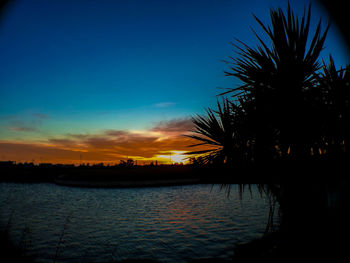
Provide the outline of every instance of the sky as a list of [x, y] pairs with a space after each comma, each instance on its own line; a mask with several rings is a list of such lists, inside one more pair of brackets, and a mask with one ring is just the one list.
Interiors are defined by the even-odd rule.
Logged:
[[[287, 7], [287, 1], [277, 0], [132, 0], [126, 1], [84, 0], [14, 0], [1, 15], [0, 23], [0, 160], [13, 160], [18, 162], [89, 163], [103, 162], [114, 163], [127, 158], [148, 162], [153, 159], [166, 163], [183, 161], [183, 153], [192, 149], [187, 147], [194, 142], [182, 135], [193, 128], [190, 118], [198, 114], [204, 114], [207, 107], [214, 107], [218, 94], [226, 88], [233, 88], [240, 84], [237, 79], [225, 76], [224, 71], [230, 68], [222, 61], [236, 55], [231, 43], [238, 39], [253, 47], [258, 45], [251, 28], [263, 37], [263, 33], [254, 19], [252, 13], [269, 25], [269, 8]], [[347, 65], [349, 56], [342, 39], [334, 23], [329, 31], [322, 56], [326, 59], [331, 52], [337, 66]], [[321, 17], [324, 29], [330, 18], [317, 1], [312, 1], [312, 32]], [[297, 14], [301, 15], [309, 0], [290, 0], [290, 5]]]

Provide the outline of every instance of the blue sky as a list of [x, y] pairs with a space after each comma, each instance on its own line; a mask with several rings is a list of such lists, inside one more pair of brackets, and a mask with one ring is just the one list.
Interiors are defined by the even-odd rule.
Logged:
[[[230, 44], [236, 37], [251, 46], [258, 44], [250, 28], [262, 33], [252, 15], [253, 13], [264, 22], [269, 23], [269, 8], [286, 7], [287, 1], [271, 0], [267, 1], [251, 0], [242, 1], [228, 0], [151, 0], [108, 1], [28, 0], [17, 0], [8, 8], [1, 21], [0, 28], [0, 78], [1, 82], [0, 113], [0, 140], [29, 141], [42, 141], [66, 134], [89, 134], [110, 129], [127, 130], [149, 130], [160, 122], [186, 118], [204, 112], [204, 108], [215, 105], [217, 94], [222, 91], [217, 87], [227, 88], [234, 87], [239, 83], [233, 78], [225, 77], [223, 72], [229, 68], [221, 61], [234, 54], [234, 48]], [[338, 66], [348, 62], [342, 41], [333, 24], [328, 36], [324, 57], [332, 53]], [[317, 3], [313, 1], [312, 17], [314, 26], [319, 18], [328, 21], [327, 15]], [[301, 15], [304, 7], [309, 1], [289, 1], [294, 11]]]

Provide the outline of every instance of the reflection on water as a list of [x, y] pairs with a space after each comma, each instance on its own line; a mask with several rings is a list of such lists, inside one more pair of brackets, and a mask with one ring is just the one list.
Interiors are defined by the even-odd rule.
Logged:
[[[253, 187], [253, 196], [248, 191], [244, 195], [243, 200], [239, 200], [236, 186], [232, 186], [231, 194], [228, 198], [226, 193], [214, 187], [211, 192], [211, 185], [193, 185], [151, 188], [113, 189], [73, 188], [47, 184], [22, 184], [0, 183], [0, 226], [3, 230], [10, 220], [10, 234], [15, 244], [25, 244], [28, 254], [37, 256], [38, 262], [53, 262], [58, 245], [59, 247], [57, 262], [102, 262], [132, 258], [149, 258], [164, 262], [185, 262], [191, 259], [206, 257], [228, 258], [232, 256], [232, 249], [237, 242], [248, 241], [262, 234], [267, 221], [268, 211], [268, 202], [258, 194], [257, 189]], [[59, 242], [62, 233], [64, 238]]]

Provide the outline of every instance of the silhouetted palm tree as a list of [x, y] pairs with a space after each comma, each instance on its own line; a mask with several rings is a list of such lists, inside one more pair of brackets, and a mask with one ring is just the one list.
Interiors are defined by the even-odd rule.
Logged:
[[198, 115], [192, 119], [195, 126], [192, 134], [187, 136], [200, 142], [190, 146], [192, 147], [204, 145], [211, 147], [210, 149], [190, 152], [189, 154], [204, 154], [204, 160], [208, 163], [221, 163], [231, 164], [235, 161], [241, 161], [243, 155], [241, 152], [242, 144], [239, 140], [238, 129], [239, 125], [235, 125], [236, 118], [233, 116], [238, 112], [238, 107], [230, 102], [226, 99], [223, 99], [222, 105], [217, 101], [217, 111], [210, 109], [206, 109], [207, 115], [203, 116]]
[[323, 109], [322, 113], [324, 122], [323, 125], [324, 143], [327, 147], [323, 146], [328, 150], [327, 155], [331, 156], [333, 155], [337, 159], [342, 152], [349, 152], [348, 147], [350, 136], [350, 67], [349, 65], [344, 68], [337, 70], [332, 56], [329, 56], [329, 64], [327, 65], [323, 61], [322, 73], [317, 76], [322, 92], [322, 101]]
[[[294, 165], [295, 161], [287, 166], [270, 167], [270, 170], [282, 169], [280, 191], [277, 196], [281, 206], [282, 224], [282, 229], [287, 229], [291, 237], [295, 238], [307, 229], [314, 234], [317, 228], [316, 217], [321, 216], [324, 211], [325, 195], [323, 190], [312, 190], [322, 188], [322, 186], [316, 186], [312, 180], [304, 177], [302, 182], [300, 175], [304, 169], [310, 174], [316, 174], [314, 167], [310, 166], [306, 169], [302, 161], [308, 160], [312, 156], [311, 151], [322, 139], [322, 123], [320, 111], [322, 107], [320, 101], [322, 97], [322, 90], [318, 84], [317, 73], [321, 66], [318, 60], [321, 51], [328, 31], [328, 26], [322, 33], [320, 20], [310, 42], [308, 42], [310, 25], [311, 9], [310, 4], [307, 12], [300, 19], [293, 14], [288, 3], [286, 14], [280, 9], [270, 11], [271, 26], [265, 26], [259, 19], [254, 17], [272, 42], [270, 47], [255, 33], [260, 45], [256, 48], [252, 48], [239, 41], [240, 45], [236, 45], [238, 56], [232, 59], [231, 72], [226, 72], [227, 75], [237, 77], [243, 84], [239, 87], [230, 91], [234, 93], [233, 97], [242, 98], [242, 107], [246, 109], [247, 118], [252, 122], [250, 127], [255, 138], [254, 143], [256, 160], [264, 164], [278, 154], [283, 158], [291, 158], [302, 165]], [[318, 219], [319, 226], [323, 220]], [[308, 223], [303, 219], [308, 218]]]
[[[270, 47], [254, 32], [260, 44], [257, 48], [252, 48], [237, 40], [240, 45], [235, 45], [238, 50], [237, 56], [228, 61], [233, 67], [225, 75], [237, 77], [242, 82], [241, 86], [222, 94], [233, 93], [234, 103], [226, 100], [222, 107], [218, 104], [219, 109], [217, 113], [209, 109], [206, 116], [198, 116], [193, 119], [196, 135], [190, 137], [200, 141], [199, 145], [213, 145], [213, 150], [201, 151], [210, 157], [232, 161], [251, 160], [264, 162], [278, 158], [295, 160], [291, 162], [275, 162], [269, 169], [253, 170], [262, 173], [267, 172], [281, 175], [278, 180], [261, 185], [278, 200], [280, 207], [280, 230], [287, 235], [284, 246], [290, 254], [295, 252], [288, 249], [297, 245], [298, 249], [313, 255], [320, 252], [315, 250], [310, 253], [310, 242], [322, 246], [327, 243], [327, 233], [322, 232], [328, 224], [328, 204], [327, 183], [333, 180], [337, 167], [334, 162], [314, 162], [309, 160], [318, 152], [325, 155], [338, 157], [338, 153], [345, 152], [349, 155], [350, 131], [350, 66], [337, 70], [331, 57], [328, 65], [319, 63], [318, 58], [323, 47], [329, 26], [322, 32], [320, 20], [310, 41], [308, 41], [310, 25], [311, 5], [301, 18], [296, 17], [288, 5], [286, 14], [280, 9], [270, 11], [271, 27], [265, 26], [259, 19], [254, 17], [272, 42]], [[247, 157], [248, 153], [252, 153], [251, 157]], [[259, 169], [264, 167], [257, 165]], [[322, 67], [323, 73], [319, 72]]]
[[239, 87], [230, 91], [235, 93], [234, 97], [243, 95], [250, 99], [246, 103], [253, 103], [248, 114], [254, 123], [253, 127], [256, 138], [257, 158], [265, 159], [271, 157], [277, 144], [283, 156], [289, 153], [297, 159], [304, 159], [310, 152], [310, 146], [314, 137], [314, 104], [311, 100], [316, 86], [315, 72], [320, 68], [318, 58], [324, 43], [328, 28], [321, 34], [321, 19], [319, 22], [310, 44], [308, 44], [311, 10], [311, 6], [309, 6], [307, 14], [300, 19], [293, 14], [288, 3], [287, 15], [281, 9], [269, 11], [273, 28], [265, 26], [259, 19], [254, 17], [272, 42], [271, 47], [267, 46], [259, 36], [255, 34], [261, 45], [255, 49], [251, 48], [239, 41], [242, 47], [235, 45], [238, 49], [238, 57], [232, 59], [232, 72], [225, 72], [229, 76], [234, 76], [241, 80], [243, 84]]

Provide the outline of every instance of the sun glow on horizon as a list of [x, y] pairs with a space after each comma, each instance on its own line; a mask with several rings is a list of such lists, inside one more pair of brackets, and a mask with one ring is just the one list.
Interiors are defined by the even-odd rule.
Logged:
[[186, 151], [168, 151], [168, 152], [156, 156], [156, 159], [159, 159], [163, 161], [167, 164], [178, 163], [188, 163], [187, 156], [184, 154], [188, 152]]

